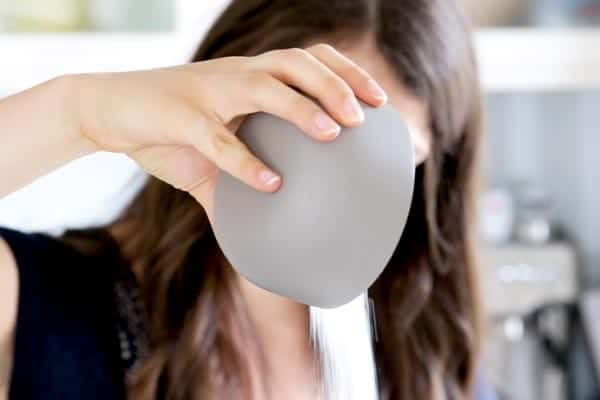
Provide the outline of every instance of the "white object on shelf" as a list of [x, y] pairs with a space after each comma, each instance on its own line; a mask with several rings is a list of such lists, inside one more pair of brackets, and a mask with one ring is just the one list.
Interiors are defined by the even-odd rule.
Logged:
[[521, 28], [501, 29], [484, 29], [477, 32], [476, 39], [477, 51], [482, 73], [483, 84], [485, 89], [492, 92], [525, 91], [595, 90], [600, 88], [600, 29], [541, 29]]
[[518, 244], [513, 244], [499, 247], [489, 246], [482, 247], [482, 261], [480, 274], [481, 278], [484, 308], [488, 316], [503, 317], [510, 315], [526, 315], [541, 305], [549, 303], [569, 303], [576, 299], [578, 292], [578, 266], [577, 257], [572, 246], [567, 243], [558, 242], [540, 246], [530, 246]]
[[509, 190], [505, 188], [494, 188], [483, 193], [480, 205], [481, 209], [480, 216], [480, 230], [483, 237], [487, 242], [495, 244], [502, 244], [508, 242], [512, 235], [515, 222], [515, 202], [513, 196]]

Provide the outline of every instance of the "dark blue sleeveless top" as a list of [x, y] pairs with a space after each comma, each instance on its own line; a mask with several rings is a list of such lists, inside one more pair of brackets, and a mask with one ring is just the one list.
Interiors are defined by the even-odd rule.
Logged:
[[[0, 235], [5, 239], [15, 255], [19, 270], [20, 290], [15, 342], [14, 360], [9, 397], [10, 400], [125, 400], [125, 376], [135, 363], [135, 359], [123, 358], [123, 345], [121, 335], [125, 332], [140, 331], [139, 327], [127, 330], [115, 329], [123, 322], [122, 303], [116, 298], [123, 298], [122, 291], [115, 292], [115, 287], [123, 288], [122, 282], [131, 279], [133, 275], [123, 264], [116, 243], [101, 231], [78, 232], [77, 235], [97, 235], [105, 237], [92, 237], [96, 242], [109, 244], [86, 256], [64, 242], [45, 235], [35, 234], [25, 234], [0, 228]], [[475, 399], [497, 399], [490, 387], [478, 379], [478, 390]], [[136, 340], [131, 340], [134, 353], [144, 354], [143, 346], [136, 346]], [[127, 312], [128, 326], [133, 322]]]
[[112, 252], [100, 252], [98, 256], [84, 255], [65, 243], [45, 235], [35, 234], [25, 234], [0, 228], [0, 235], [5, 239], [12, 250], [18, 264], [20, 288], [13, 368], [9, 394], [9, 400], [125, 400], [124, 372], [118, 338], [115, 332], [115, 307], [114, 284], [119, 263]]

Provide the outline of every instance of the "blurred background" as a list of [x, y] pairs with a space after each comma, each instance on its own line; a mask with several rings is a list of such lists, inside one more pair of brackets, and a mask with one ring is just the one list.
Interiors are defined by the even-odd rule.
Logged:
[[[600, 290], [600, 210], [600, 0], [464, 0], [476, 25], [475, 38], [486, 98], [487, 115], [481, 221], [482, 282], [486, 316], [485, 373], [501, 399], [520, 400], [600, 400]], [[0, 98], [62, 73], [135, 69], [173, 65], [187, 60], [214, 17], [222, 10], [227, 0], [0, 0]], [[102, 153], [79, 160], [0, 201], [0, 224], [27, 230], [42, 230], [59, 234], [63, 228], [100, 224], [112, 219], [146, 179], [136, 166], [124, 156]]]

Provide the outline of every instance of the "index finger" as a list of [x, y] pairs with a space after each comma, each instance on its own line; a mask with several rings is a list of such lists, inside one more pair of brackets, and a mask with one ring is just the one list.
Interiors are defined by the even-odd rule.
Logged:
[[335, 73], [348, 83], [353, 90], [356, 96], [367, 103], [374, 106], [381, 106], [385, 104], [388, 98], [386, 93], [373, 77], [365, 70], [347, 57], [338, 51], [333, 46], [326, 44], [319, 44], [305, 49]]

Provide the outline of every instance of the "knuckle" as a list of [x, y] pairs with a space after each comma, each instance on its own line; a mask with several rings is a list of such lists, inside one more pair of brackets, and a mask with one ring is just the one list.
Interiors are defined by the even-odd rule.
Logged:
[[278, 50], [273, 51], [278, 65], [280, 69], [286, 69], [286, 67], [291, 67], [300, 62], [304, 62], [306, 60], [310, 60], [312, 56], [309, 52], [303, 49], [299, 48], [290, 48], [286, 49]]
[[267, 59], [271, 62], [275, 61], [278, 62], [285, 61], [289, 56], [288, 49], [277, 49], [266, 52], [259, 57]]
[[328, 75], [323, 78], [322, 85], [344, 96], [351, 94], [351, 90], [345, 82], [341, 78], [336, 75]]
[[277, 58], [282, 60], [286, 60], [292, 57], [306, 57], [309, 53], [305, 50], [300, 48], [292, 47], [294, 48], [289, 48], [273, 50], [266, 54], [272, 55]]
[[240, 158], [237, 166], [242, 174], [246, 177], [250, 178], [252, 176], [259, 170], [260, 166], [259, 161], [254, 158], [249, 152], [245, 152]]
[[266, 72], [258, 72], [249, 75], [247, 84], [249, 89], [248, 91], [249, 95], [248, 100], [249, 105], [254, 109], [260, 109], [264, 104], [269, 102], [269, 99], [276, 89], [276, 83], [274, 78]]
[[365, 84], [374, 78], [365, 70], [358, 65], [352, 62], [350, 62], [342, 71], [342, 75], [350, 77], [355, 77], [358, 82]]
[[367, 79], [367, 75], [358, 66], [354, 64], [349, 62], [348, 65], [346, 65], [340, 68], [340, 74], [343, 76], [347, 76], [351, 77], [352, 76]]
[[228, 153], [235, 145], [236, 138], [232, 134], [220, 132], [216, 132], [210, 137], [209, 144], [209, 150], [213, 157], [218, 160], [222, 160], [226, 158]]
[[300, 95], [293, 95], [289, 100], [286, 108], [284, 112], [288, 116], [293, 119], [298, 120], [300, 116], [304, 115], [309, 108], [309, 101]]
[[246, 82], [249, 87], [253, 89], [257, 89], [269, 85], [271, 82], [271, 77], [268, 73], [261, 71], [255, 71], [257, 72], [252, 72], [246, 75]]
[[306, 59], [311, 57], [310, 53], [306, 50], [301, 48], [292, 48], [287, 50], [287, 56], [289, 56], [293, 57], [297, 59]]
[[238, 173], [240, 177], [247, 178], [254, 174], [258, 169], [259, 161], [254, 157], [250, 151], [244, 144], [240, 142], [238, 146], [236, 146], [235, 151], [231, 151], [231, 156], [229, 159], [229, 167]]
[[313, 46], [312, 47], [314, 50], [325, 53], [329, 53], [336, 52], [335, 48], [331, 45], [326, 43], [320, 43]]

